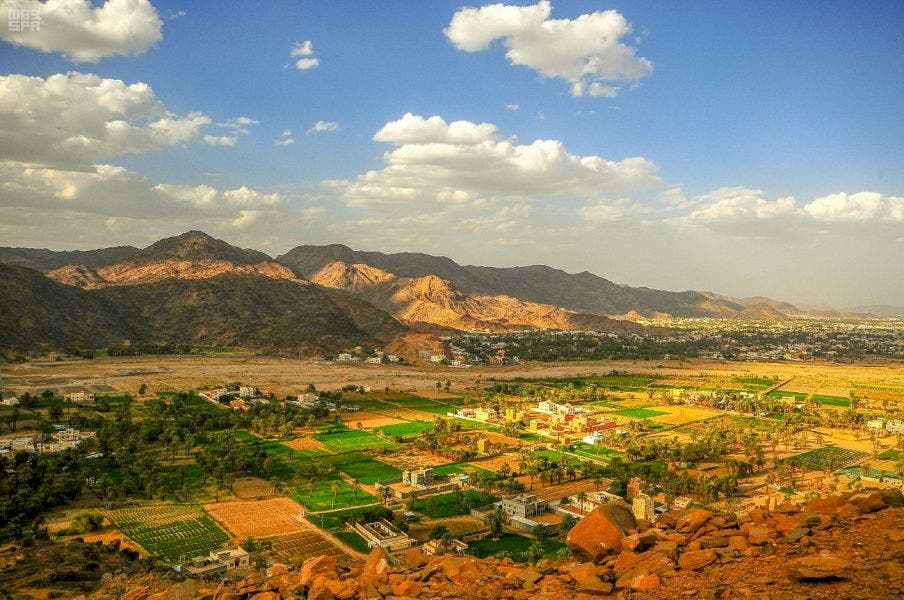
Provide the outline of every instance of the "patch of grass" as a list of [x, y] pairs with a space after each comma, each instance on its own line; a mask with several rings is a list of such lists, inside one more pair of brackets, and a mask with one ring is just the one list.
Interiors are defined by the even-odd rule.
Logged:
[[383, 439], [369, 432], [348, 429], [334, 433], [322, 433], [314, 436], [316, 440], [322, 444], [330, 451], [336, 453], [341, 453], [359, 450], [364, 450], [371, 449], [375, 450], [384, 448], [395, 449], [399, 447], [395, 444]]
[[463, 462], [439, 466], [433, 468], [434, 473], [438, 475], [447, 476], [464, 473], [465, 474], [472, 474], [480, 471], [484, 471], [488, 473], [492, 473], [492, 471], [467, 462]]
[[589, 458], [597, 458], [619, 454], [617, 451], [603, 446], [597, 446], [581, 442], [578, 443], [573, 445], [571, 452], [578, 455], [585, 456]]
[[399, 436], [403, 437], [419, 435], [426, 430], [432, 432], [434, 428], [434, 424], [421, 421], [411, 421], [409, 422], [387, 425], [380, 427], [374, 429], [389, 437]]
[[353, 549], [365, 554], [371, 551], [366, 540], [357, 533], [353, 531], [338, 531], [333, 533], [334, 536]]
[[377, 499], [363, 490], [347, 482], [340, 477], [332, 477], [304, 483], [292, 492], [291, 497], [313, 511], [329, 510], [362, 505], [377, 502]]
[[879, 454], [878, 458], [882, 460], [892, 460], [896, 461], [904, 457], [904, 453], [900, 450], [894, 449], [888, 449]]
[[[502, 535], [497, 541], [488, 537], [470, 544], [469, 548], [478, 556], [483, 558], [492, 556], [503, 555], [510, 556], [515, 562], [526, 562], [529, 558], [529, 550], [533, 540], [526, 537], [508, 533]], [[566, 546], [562, 542], [552, 540], [545, 542], [543, 548], [543, 558], [554, 559], [559, 550]]]
[[788, 391], [779, 389], [768, 393], [766, 397], [781, 399], [784, 397], [789, 397], [793, 398], [798, 401], [802, 402], [810, 395], [806, 392]]
[[392, 519], [392, 511], [384, 506], [371, 506], [368, 507], [339, 510], [331, 512], [318, 514], [310, 514], [306, 516], [307, 520], [317, 527], [327, 531], [333, 532], [345, 529], [346, 522], [352, 521], [357, 522], [378, 520], [380, 518]]
[[371, 484], [375, 482], [401, 478], [402, 471], [391, 465], [379, 461], [367, 455], [357, 452], [320, 458], [320, 462], [333, 465], [339, 470], [364, 483]]
[[461, 495], [461, 501], [455, 492], [420, 498], [411, 504], [411, 509], [433, 518], [449, 517], [467, 514], [471, 508], [495, 502], [499, 499], [491, 495], [473, 490], [465, 490]]
[[817, 395], [812, 396], [812, 401], [824, 405], [843, 407], [850, 407], [850, 402], [849, 398], [837, 396], [823, 395]]
[[668, 414], [667, 412], [643, 408], [625, 408], [612, 413], [618, 415], [633, 418], [645, 419], [657, 416]]

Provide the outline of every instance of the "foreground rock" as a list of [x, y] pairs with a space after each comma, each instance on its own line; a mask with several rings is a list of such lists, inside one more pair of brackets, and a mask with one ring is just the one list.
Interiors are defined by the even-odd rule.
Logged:
[[624, 503], [611, 503], [596, 508], [575, 525], [567, 536], [566, 543], [576, 558], [592, 561], [596, 561], [610, 553], [620, 550], [623, 538], [628, 534], [629, 530], [636, 528], [637, 524], [631, 510]]
[[815, 555], [804, 557], [790, 561], [788, 568], [789, 576], [795, 579], [806, 580], [848, 579], [852, 565], [850, 561], [829, 553], [822, 553]]

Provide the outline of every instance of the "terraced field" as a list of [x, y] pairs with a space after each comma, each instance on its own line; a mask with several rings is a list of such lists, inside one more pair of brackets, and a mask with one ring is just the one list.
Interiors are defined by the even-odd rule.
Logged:
[[207, 515], [196, 505], [148, 505], [139, 507], [108, 510], [103, 511], [104, 516], [118, 529], [146, 550], [151, 557], [159, 557], [172, 562], [188, 560], [196, 556], [208, 554], [211, 550], [221, 547], [229, 540], [228, 535]]

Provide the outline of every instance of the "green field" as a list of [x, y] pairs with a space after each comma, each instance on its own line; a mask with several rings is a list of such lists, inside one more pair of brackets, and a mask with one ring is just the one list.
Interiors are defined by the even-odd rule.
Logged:
[[369, 432], [356, 430], [346, 430], [348, 429], [333, 433], [322, 433], [313, 437], [322, 444], [330, 451], [334, 453], [342, 453], [360, 450], [366, 450], [371, 449], [375, 450], [384, 448], [393, 449], [398, 449], [397, 445], [391, 442], [381, 438]]
[[573, 445], [570, 451], [578, 455], [594, 459], [611, 456], [619, 453], [617, 451], [603, 446], [595, 446], [582, 442]]
[[851, 465], [868, 457], [870, 453], [847, 449], [839, 448], [835, 446], [827, 446], [793, 456], [788, 459], [795, 467], [813, 471], [816, 470], [822, 470], [830, 467], [837, 469]]
[[843, 407], [850, 407], [850, 400], [844, 397], [825, 395], [821, 395], [817, 394], [812, 397], [812, 401], [824, 405]]
[[800, 402], [804, 401], [810, 395], [806, 392], [788, 391], [779, 389], [768, 393], [767, 397], [778, 399], [782, 399], [784, 397], [791, 397]]
[[319, 462], [332, 465], [349, 476], [362, 482], [370, 484], [375, 482], [401, 478], [402, 471], [391, 465], [379, 461], [367, 455], [357, 452], [349, 453], [325, 457], [320, 457]]
[[143, 547], [149, 555], [159, 557], [171, 562], [189, 560], [200, 555], [206, 555], [212, 550], [223, 546], [229, 538], [208, 515], [204, 514], [197, 505], [158, 505], [104, 511], [104, 515], [127, 536]]
[[340, 477], [333, 477], [304, 483], [293, 491], [291, 497], [313, 511], [329, 510], [337, 508], [342, 508], [378, 502], [377, 498], [349, 483]]
[[353, 531], [338, 531], [333, 533], [334, 536], [355, 550], [365, 554], [371, 550], [367, 543], [367, 541], [357, 533]]
[[888, 449], [879, 454], [878, 458], [882, 460], [891, 460], [896, 461], [904, 457], [904, 453], [900, 450], [894, 449]]
[[[492, 556], [503, 555], [511, 557], [515, 562], [526, 562], [529, 558], [528, 553], [533, 539], [513, 534], [504, 534], [497, 540], [485, 538], [469, 545], [469, 549], [473, 551], [478, 557], [486, 558]], [[549, 559], [555, 559], [557, 554], [562, 548], [566, 547], [564, 543], [550, 539], [543, 546], [543, 557]]]
[[441, 518], [468, 514], [469, 508], [473, 508], [496, 502], [499, 498], [473, 490], [465, 490], [462, 495], [462, 502], [459, 501], [454, 492], [416, 499], [411, 505], [411, 510], [419, 512], [432, 518]]
[[435, 474], [445, 476], [464, 473], [465, 474], [469, 474], [481, 471], [492, 473], [490, 470], [465, 462], [456, 463], [434, 467], [433, 470]]
[[634, 418], [645, 419], [666, 414], [668, 414], [667, 412], [654, 410], [643, 408], [625, 408], [612, 413], [612, 414]]
[[332, 532], [342, 530], [345, 526], [347, 520], [357, 521], [370, 520], [382, 517], [392, 519], [392, 511], [382, 506], [371, 506], [373, 507], [346, 509], [314, 515], [314, 514], [307, 515], [306, 519], [315, 526], [324, 530]]
[[403, 437], [419, 435], [426, 430], [432, 432], [434, 427], [434, 424], [421, 421], [411, 421], [408, 422], [382, 426], [375, 429], [377, 431], [389, 437], [399, 436]]

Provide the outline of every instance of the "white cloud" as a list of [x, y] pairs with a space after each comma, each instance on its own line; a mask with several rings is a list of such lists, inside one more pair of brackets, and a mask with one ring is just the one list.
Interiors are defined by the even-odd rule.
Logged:
[[873, 192], [862, 192], [854, 194], [837, 193], [815, 199], [803, 207], [804, 213], [816, 220], [831, 222], [878, 222], [904, 223], [904, 197], [892, 197]]
[[[878, 227], [892, 228], [904, 222], [904, 197], [886, 196], [875, 192], [839, 193], [818, 197], [800, 206], [792, 195], [771, 200], [765, 197], [762, 190], [739, 187], [728, 187], [675, 203], [680, 208], [692, 207], [692, 211], [685, 216], [669, 220], [676, 223], [700, 225], [763, 237], [770, 233], [779, 233], [796, 228], [806, 228], [810, 231], [831, 232], [843, 227], [869, 226], [875, 235], [884, 230]], [[662, 199], [668, 202], [668, 197], [676, 193], [668, 190], [661, 195]]]
[[313, 44], [311, 40], [307, 40], [301, 43], [296, 43], [291, 50], [291, 57], [299, 59], [294, 63], [297, 70], [308, 70], [319, 66], [320, 60], [314, 54]]
[[654, 68], [652, 62], [636, 55], [636, 49], [620, 41], [631, 32], [631, 25], [621, 14], [613, 10], [583, 14], [574, 19], [551, 19], [552, 7], [549, 1], [543, 0], [532, 6], [511, 6], [500, 4], [487, 5], [480, 8], [464, 8], [457, 11], [444, 32], [449, 40], [459, 49], [470, 53], [487, 50], [498, 39], [506, 49], [506, 56], [511, 64], [529, 67], [545, 77], [559, 78], [571, 83], [572, 96], [616, 96], [620, 84], [636, 82], [650, 74]]
[[580, 208], [578, 212], [585, 221], [592, 224], [611, 223], [609, 222], [619, 221], [637, 216], [650, 211], [626, 199], [620, 199], [615, 201], [598, 201], [590, 203]]
[[105, 158], [126, 154], [141, 153], [195, 141], [200, 138], [202, 128], [211, 123], [211, 119], [200, 112], [179, 116], [171, 113], [146, 83], [127, 84], [120, 80], [102, 78], [96, 75], [72, 72], [67, 74], [50, 75], [47, 79], [16, 74], [0, 77], [0, 123], [0, 160], [83, 168]]
[[645, 157], [632, 157], [616, 162], [597, 156], [580, 156], [568, 152], [563, 143], [556, 140], [537, 140], [529, 144], [519, 145], [512, 139], [501, 139], [494, 124], [459, 121], [449, 123], [437, 116], [427, 118], [406, 113], [401, 119], [386, 124], [373, 138], [377, 141], [390, 143], [395, 147], [384, 154], [385, 168], [361, 174], [354, 180], [326, 181], [326, 185], [340, 191], [348, 204], [358, 206], [438, 202], [479, 203], [495, 198], [535, 198], [560, 196], [593, 199], [607, 194], [650, 187], [658, 184], [657, 167]]
[[515, 103], [508, 103], [510, 104], [506, 104], [506, 109], [512, 111], [517, 111], [521, 108], [519, 104]]
[[332, 121], [324, 121], [320, 120], [313, 124], [312, 127], [307, 130], [308, 134], [314, 133], [333, 132], [337, 131], [340, 126], [338, 122]]
[[217, 123], [217, 126], [225, 129], [229, 129], [236, 134], [241, 135], [246, 135], [250, 133], [249, 127], [251, 126], [260, 124], [260, 121], [246, 116], [240, 116], [223, 122]]
[[234, 147], [237, 143], [237, 138], [233, 136], [216, 136], [207, 134], [202, 137], [206, 145], [228, 147]]
[[294, 144], [295, 140], [291, 137], [292, 135], [292, 129], [284, 129], [279, 140], [278, 138], [275, 142], [276, 145], [285, 147]]
[[[0, 38], [14, 44], [45, 52], [61, 52], [72, 62], [95, 62], [106, 56], [143, 53], [162, 38], [162, 22], [156, 10], [148, 0], [108, 0], [96, 8], [90, 0], [49, 0], [42, 2], [35, 0], [0, 0], [0, 14], [7, 16], [13, 11], [23, 10], [36, 11], [39, 18], [37, 27], [33, 30], [30, 21], [26, 24], [11, 18], [10, 26], [0, 27]], [[23, 31], [10, 31], [13, 21], [25, 26]]]

